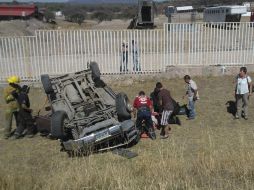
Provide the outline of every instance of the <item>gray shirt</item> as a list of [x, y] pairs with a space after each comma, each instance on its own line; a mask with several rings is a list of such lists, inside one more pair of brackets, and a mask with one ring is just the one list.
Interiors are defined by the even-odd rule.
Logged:
[[187, 84], [186, 88], [188, 96], [188, 97], [191, 101], [192, 99], [193, 101], [194, 91], [197, 90], [197, 86], [195, 81], [191, 80], [190, 79], [189, 84]]

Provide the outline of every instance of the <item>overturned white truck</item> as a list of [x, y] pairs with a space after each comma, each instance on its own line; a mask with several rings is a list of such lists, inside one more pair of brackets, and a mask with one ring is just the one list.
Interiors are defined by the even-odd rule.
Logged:
[[51, 134], [53, 137], [61, 140], [62, 150], [67, 152], [69, 155], [82, 154], [89, 154], [90, 152], [106, 150], [137, 143], [139, 139], [139, 134], [134, 123], [131, 119], [131, 107], [128, 101], [128, 97], [123, 93], [115, 94], [112, 89], [105, 84], [100, 77], [100, 71], [97, 63], [93, 62], [90, 65], [90, 69], [78, 72], [55, 77], [50, 77], [46, 74], [41, 76], [41, 81], [50, 103], [52, 112], [50, 120], [51, 120]]

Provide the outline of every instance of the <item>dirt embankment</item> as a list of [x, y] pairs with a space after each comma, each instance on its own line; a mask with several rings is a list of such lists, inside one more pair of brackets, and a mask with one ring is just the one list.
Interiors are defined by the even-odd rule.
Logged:
[[[0, 21], [0, 37], [3, 36], [27, 36], [34, 35], [34, 31], [37, 30], [43, 29], [48, 30], [53, 29], [64, 30], [62, 29], [73, 30], [77, 29], [88, 30], [122, 30], [126, 29], [129, 25], [131, 20], [125, 20], [115, 19], [111, 21], [107, 21], [99, 22], [95, 20], [85, 20], [80, 26], [76, 23], [72, 23], [64, 20], [63, 18], [61, 19], [57, 18], [59, 19], [56, 19], [56, 24], [51, 24], [45, 23], [36, 19], [22, 20], [20, 20]], [[157, 28], [161, 28], [163, 27], [163, 23], [167, 21], [166, 17], [162, 15], [159, 15], [159, 16], [155, 18], [155, 24]]]
[[4, 21], [0, 21], [0, 36], [25, 36], [34, 35], [34, 31], [36, 30], [43, 29], [52, 29], [52, 25], [45, 23], [42, 22], [36, 19], [31, 19], [29, 20], [18, 20]]

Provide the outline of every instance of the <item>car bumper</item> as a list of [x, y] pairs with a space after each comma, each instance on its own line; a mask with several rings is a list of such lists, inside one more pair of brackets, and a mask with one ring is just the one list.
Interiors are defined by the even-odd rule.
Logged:
[[[135, 140], [138, 136], [138, 131], [135, 126], [134, 122], [130, 120], [128, 120], [123, 122], [118, 125], [115, 125], [102, 130], [97, 131], [90, 134], [81, 138], [74, 140], [69, 140], [61, 143], [65, 151], [73, 151], [78, 150], [85, 151], [90, 150], [97, 146], [99, 146], [98, 151], [106, 149], [110, 149], [129, 144], [130, 143]], [[121, 140], [116, 144], [112, 145], [108, 142], [113, 141], [116, 139]], [[108, 146], [106, 147], [104, 146], [100, 147], [99, 145], [103, 144], [104, 142], [106, 145], [106, 141]]]

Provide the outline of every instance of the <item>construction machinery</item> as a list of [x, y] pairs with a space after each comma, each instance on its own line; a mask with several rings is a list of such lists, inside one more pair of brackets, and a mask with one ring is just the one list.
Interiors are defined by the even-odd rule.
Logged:
[[153, 1], [154, 0], [139, 0], [138, 3], [138, 13], [132, 20], [129, 26], [128, 25], [128, 29], [143, 29], [154, 28], [154, 19], [155, 9], [155, 5]]

